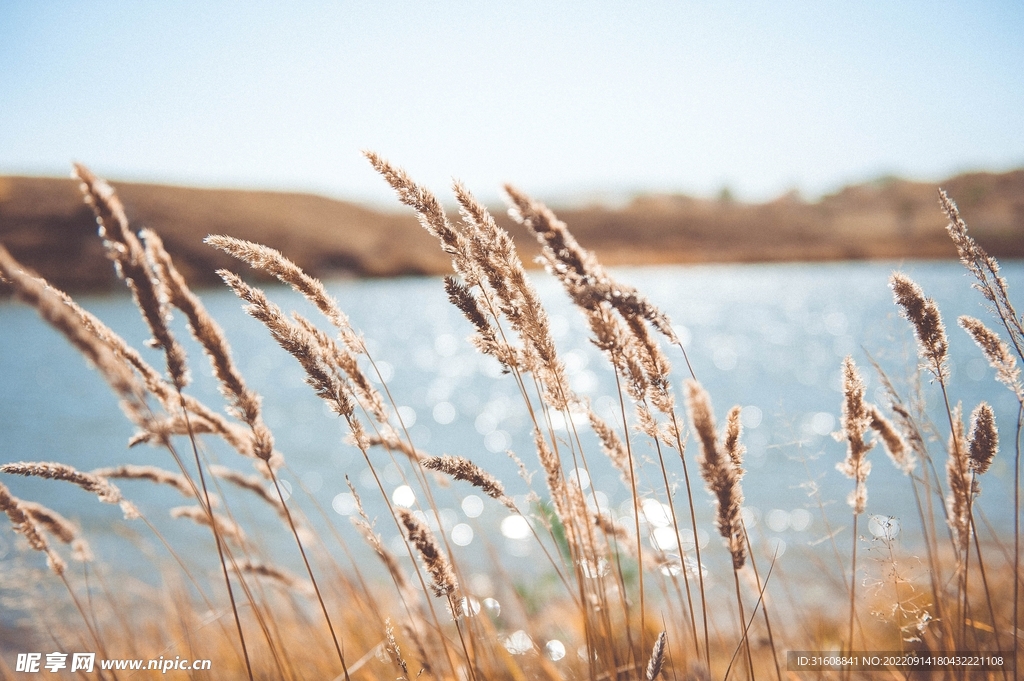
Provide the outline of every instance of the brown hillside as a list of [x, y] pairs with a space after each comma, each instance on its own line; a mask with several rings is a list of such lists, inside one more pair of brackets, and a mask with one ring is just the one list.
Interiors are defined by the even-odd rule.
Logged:
[[[946, 258], [954, 255], [935, 196], [935, 185], [888, 179], [846, 188], [813, 204], [788, 195], [765, 204], [745, 204], [672, 195], [640, 196], [620, 210], [597, 207], [557, 211], [581, 242], [610, 264], [894, 258]], [[314, 275], [381, 276], [446, 272], [449, 262], [409, 212], [384, 213], [354, 204], [306, 194], [202, 189], [114, 182], [134, 225], [156, 228], [188, 278], [197, 283], [214, 283], [216, 267], [238, 265], [201, 242], [208, 233], [223, 233], [264, 243], [280, 249]], [[112, 268], [98, 267], [103, 255], [91, 212], [82, 202], [74, 180], [0, 176], [0, 240], [19, 260], [68, 290], [105, 289], [115, 285]], [[1001, 174], [979, 173], [958, 176], [941, 183], [958, 203], [975, 237], [997, 257], [1024, 257], [1024, 169]], [[530, 238], [499, 215], [529, 258], [535, 253]]]
[[[589, 209], [558, 212], [582, 243], [591, 245], [607, 262], [677, 262], [764, 261], [902, 258], [955, 258], [955, 251], [945, 232], [946, 219], [938, 206], [935, 184], [886, 179], [846, 188], [815, 203], [806, 203], [790, 194], [765, 204], [744, 204], [676, 196], [640, 196], [622, 210]], [[976, 239], [996, 257], [1024, 257], [1024, 169], [1002, 174], [978, 173], [956, 176], [939, 184], [954, 198]]]

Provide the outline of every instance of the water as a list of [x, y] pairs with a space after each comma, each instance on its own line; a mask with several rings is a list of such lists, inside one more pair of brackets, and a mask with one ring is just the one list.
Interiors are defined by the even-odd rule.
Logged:
[[[897, 264], [849, 264], [702, 266], [620, 270], [616, 275], [639, 288], [670, 315], [686, 345], [695, 372], [710, 393], [720, 422], [731, 405], [743, 405], [748, 472], [744, 482], [748, 523], [764, 552], [780, 547], [780, 567], [799, 573], [806, 552], [816, 551], [828, 561], [829, 532], [848, 550], [850, 515], [845, 500], [852, 483], [834, 469], [846, 450], [829, 435], [837, 429], [841, 396], [840, 365], [847, 353], [855, 357], [868, 384], [868, 398], [885, 403], [864, 351], [870, 352], [899, 383], [916, 363], [910, 326], [896, 314], [886, 280]], [[526, 411], [513, 380], [464, 341], [470, 326], [447, 301], [437, 278], [331, 282], [328, 288], [364, 335], [417, 446], [430, 453], [463, 455], [500, 478], [526, 509], [528, 487], [505, 450], [513, 450], [532, 472], [538, 470]], [[175, 467], [166, 451], [143, 446], [126, 450], [132, 429], [103, 382], [68, 344], [23, 305], [0, 301], [0, 461], [62, 461], [83, 470], [129, 462]], [[304, 383], [297, 362], [276, 347], [260, 324], [244, 315], [236, 298], [225, 290], [209, 290], [201, 296], [230, 339], [238, 365], [252, 387], [264, 396], [265, 418], [289, 464], [283, 474], [318, 534], [329, 538], [324, 519], [300, 488], [308, 491], [363, 564], [376, 566], [347, 520], [353, 509], [345, 476], [356, 486], [386, 543], [400, 541], [361, 453], [344, 442], [343, 422], [328, 412]], [[1002, 536], [1012, 531], [1012, 427], [1017, 405], [954, 319], [965, 313], [990, 321], [962, 268], [953, 263], [910, 263], [899, 266], [939, 302], [951, 339], [952, 399], [962, 400], [966, 414], [983, 398], [994, 406], [1004, 445], [982, 483], [980, 510]], [[481, 500], [467, 484], [457, 482], [437, 491], [441, 526], [456, 546], [461, 563], [481, 568], [475, 585], [487, 591], [487, 545], [517, 565], [544, 564], [532, 542], [516, 538], [527, 529], [491, 500]], [[14, 494], [49, 505], [79, 523], [101, 561], [131, 570], [162, 551], [142, 524], [122, 522], [118, 510], [65, 483], [3, 476]], [[574, 388], [611, 420], [619, 419], [614, 379], [601, 355], [588, 342], [585, 326], [554, 282], [540, 273], [535, 277]], [[176, 492], [140, 482], [120, 486], [175, 547], [188, 547], [189, 559], [213, 563], [213, 546], [207, 531], [167, 516], [168, 507], [189, 503]], [[907, 481], [876, 448], [868, 488], [868, 516], [893, 517], [906, 529], [897, 539], [909, 552], [918, 547], [917, 516]], [[273, 559], [299, 569], [292, 541], [272, 513], [250, 497], [231, 493], [232, 511]], [[626, 519], [632, 510], [629, 494], [586, 434], [593, 498]], [[79, 301], [139, 348], [145, 328], [127, 297], [91, 297]], [[726, 561], [712, 525], [713, 507], [691, 460], [701, 544], [711, 565]], [[666, 500], [655, 450], [639, 438], [640, 490], [645, 497]], [[212, 406], [222, 402], [199, 348], [186, 339], [195, 381], [190, 391]], [[388, 494], [401, 502], [408, 466], [376, 450], [372, 458]], [[268, 295], [286, 310], [296, 309], [316, 320], [316, 313], [291, 291], [270, 286]], [[215, 441], [205, 443], [210, 458], [250, 473], [251, 464]], [[16, 560], [15, 538], [6, 523], [0, 529], [0, 561]], [[1024, 291], [1024, 263], [1014, 262], [1004, 267], [1012, 292]], [[686, 369], [678, 349], [671, 350], [677, 392]], [[668, 452], [671, 483], [683, 484], [677, 454]], [[936, 386], [925, 384], [924, 393], [934, 407], [940, 398]], [[940, 412], [931, 411], [943, 439], [949, 435]], [[880, 525], [864, 522], [859, 529], [868, 538]], [[657, 533], [657, 505], [649, 505], [652, 528]], [[161, 366], [160, 355], [144, 349], [153, 365]], [[542, 473], [533, 486], [542, 493]]]

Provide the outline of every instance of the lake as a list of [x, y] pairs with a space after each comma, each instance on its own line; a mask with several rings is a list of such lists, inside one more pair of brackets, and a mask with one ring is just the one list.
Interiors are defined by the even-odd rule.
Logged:
[[[839, 428], [841, 359], [852, 353], [868, 385], [868, 400], [886, 403], [865, 351], [871, 353], [901, 387], [917, 360], [910, 325], [897, 315], [886, 280], [896, 267], [913, 277], [939, 305], [951, 339], [951, 399], [962, 402], [967, 415], [981, 399], [991, 402], [1001, 429], [1002, 448], [983, 480], [977, 507], [1003, 537], [1013, 533], [1012, 433], [1017, 404], [955, 321], [961, 313], [976, 316], [995, 328], [966, 272], [956, 263], [909, 262], [668, 267], [615, 270], [619, 278], [634, 285], [669, 314], [687, 348], [695, 373], [710, 393], [720, 424], [731, 405], [742, 405], [748, 471], [743, 483], [747, 521], [764, 554], [779, 549], [779, 570], [802, 571], [797, 557], [816, 551], [834, 567], [827, 538], [834, 531], [844, 556], [849, 550], [850, 512], [845, 500], [853, 484], [835, 469], [846, 449], [830, 435]], [[447, 301], [439, 278], [409, 278], [392, 280], [333, 281], [327, 286], [364, 336], [417, 446], [430, 453], [464, 455], [502, 480], [525, 511], [527, 487], [505, 450], [513, 450], [531, 470], [538, 470], [526, 410], [513, 380], [465, 342], [471, 327]], [[106, 386], [67, 343], [24, 305], [0, 301], [0, 461], [61, 461], [83, 470], [129, 462], [174, 467], [166, 451], [145, 446], [126, 449], [132, 430]], [[354, 509], [344, 476], [350, 477], [387, 542], [399, 541], [368, 467], [357, 449], [345, 443], [343, 423], [326, 409], [303, 382], [298, 364], [275, 345], [264, 328], [241, 311], [239, 302], [228, 290], [201, 291], [201, 296], [232, 342], [235, 359], [251, 386], [264, 396], [265, 417], [289, 466], [282, 474], [317, 532], [327, 538], [326, 521], [338, 528], [360, 563], [373, 560], [348, 522]], [[122, 522], [119, 511], [64, 483], [3, 476], [14, 495], [46, 504], [78, 522], [103, 563], [129, 569], [145, 560], [145, 551], [165, 556], [143, 524]], [[481, 566], [477, 586], [487, 591], [488, 546], [512, 560], [540, 555], [503, 508], [458, 482], [437, 491], [440, 522], [465, 564]], [[603, 358], [589, 342], [583, 321], [551, 278], [537, 272], [534, 278], [551, 316], [551, 325], [574, 388], [590, 398], [597, 411], [615, 421], [618, 411], [614, 378]], [[909, 485], [878, 446], [868, 455], [874, 464], [868, 483], [867, 516], [893, 517], [906, 529], [895, 538], [908, 553], [919, 549], [919, 525]], [[174, 491], [138, 481], [118, 484], [175, 546], [189, 548], [190, 559], [214, 565], [210, 533], [167, 515], [167, 508], [188, 503]], [[270, 511], [251, 499], [232, 494], [232, 510], [254, 540], [278, 561], [299, 569], [293, 542]], [[130, 300], [123, 296], [82, 296], [79, 301], [139, 348], [147, 334]], [[626, 520], [633, 509], [629, 493], [589, 439], [591, 497]], [[693, 441], [687, 453], [708, 565], [726, 565], [727, 555], [714, 532], [712, 500], [698, 478]], [[204, 357], [176, 318], [178, 337], [186, 340], [195, 383], [188, 390], [214, 407], [222, 403]], [[656, 452], [639, 438], [640, 490], [648, 499], [666, 500]], [[407, 467], [379, 450], [371, 453], [387, 492], [399, 501], [413, 498], [402, 488]], [[316, 313], [290, 290], [270, 286], [268, 295], [286, 310], [297, 309], [317, 321]], [[214, 441], [205, 443], [210, 458], [251, 473], [251, 464]], [[937, 386], [925, 382], [923, 388], [941, 439], [948, 437]], [[1024, 301], [1024, 262], [1003, 263], [1011, 294]], [[19, 560], [9, 525], [0, 527], [0, 561]], [[678, 348], [667, 349], [679, 402], [685, 366]], [[672, 483], [683, 480], [677, 456], [669, 452]], [[944, 479], [943, 446], [932, 443], [937, 466]], [[867, 544], [880, 524], [861, 522]], [[162, 356], [143, 349], [153, 366], [162, 366]], [[656, 539], [658, 503], [648, 517]], [[543, 497], [543, 473], [533, 480]], [[299, 487], [315, 498], [323, 517]]]

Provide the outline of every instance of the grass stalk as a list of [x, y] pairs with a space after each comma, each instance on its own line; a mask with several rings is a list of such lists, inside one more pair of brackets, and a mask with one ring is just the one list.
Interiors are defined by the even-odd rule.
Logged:
[[310, 564], [296, 526], [284, 497], [277, 475], [271, 467], [270, 471], [273, 483], [286, 517], [287, 523], [295, 540], [302, 558], [303, 562], [312, 584], [319, 604], [329, 629], [335, 649], [342, 667], [344, 678], [349, 681], [349, 671], [339, 639], [323, 598], [322, 594]]
[[[710, 644], [708, 620], [708, 611], [703, 571], [704, 571], [701, 555], [700, 543], [698, 538], [693, 497], [687, 464], [681, 439], [678, 435], [679, 431], [677, 422], [673, 414], [673, 422], [677, 436], [677, 449], [679, 453], [683, 471], [691, 522], [691, 530], [694, 535], [694, 546], [697, 565], [697, 572], [703, 624], [705, 664], [710, 671]], [[688, 581], [685, 575], [685, 563], [684, 565], [684, 581], [688, 586]], [[689, 599], [691, 614], [692, 620], [692, 599]]]
[[858, 520], [860, 514], [854, 513], [853, 517], [851, 567], [850, 596], [849, 611], [848, 636], [848, 652], [855, 650], [854, 629], [855, 611], [856, 598], [857, 566]]
[[739, 618], [741, 639], [739, 644], [744, 648], [748, 670], [748, 677], [751, 681], [755, 681], [755, 669], [751, 652], [747, 627], [746, 620], [739, 582], [739, 569], [734, 567], [732, 571], [733, 573], [736, 599]]
[[[249, 681], [253, 681], [253, 672], [243, 631], [225, 558], [219, 526], [215, 519], [195, 438], [191, 428], [189, 428], [189, 437], [202, 490], [202, 497], [200, 498], [197, 490], [196, 495], [201, 501], [208, 516], [214, 537], [220, 563], [241, 647]], [[184, 398], [180, 396], [180, 388], [179, 393], [182, 412], [187, 423], [189, 417], [185, 405]], [[183, 474], [188, 475], [178, 456], [174, 453], [175, 458], [181, 466]], [[242, 580], [240, 573], [238, 580]]]
[[[757, 565], [754, 549], [748, 531], [744, 522], [743, 527], [744, 540], [747, 546], [748, 557], [755, 576], [755, 583], [759, 592], [759, 596], [758, 603], [761, 608], [772, 654], [773, 661], [778, 681], [782, 681], [781, 668], [779, 664], [774, 634], [772, 628], [767, 606], [764, 600], [764, 596], [767, 587], [767, 583], [762, 585]], [[755, 605], [755, 612], [758, 605]], [[772, 564], [774, 567], [774, 558]]]
[[1014, 543], [1013, 566], [1014, 573], [1013, 604], [1013, 616], [1011, 637], [1013, 642], [1013, 677], [1018, 679], [1019, 629], [1020, 569], [1020, 472], [1021, 446], [1021, 434], [1024, 427], [1024, 400], [1019, 407], [1015, 432], [1014, 471]]

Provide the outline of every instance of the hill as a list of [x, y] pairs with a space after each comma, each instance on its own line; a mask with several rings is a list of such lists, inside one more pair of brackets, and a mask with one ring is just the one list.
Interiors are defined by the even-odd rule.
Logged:
[[[681, 195], [642, 195], [618, 209], [596, 206], [556, 211], [584, 246], [594, 250], [606, 264], [784, 261], [883, 258], [955, 258], [955, 252], [944, 232], [945, 219], [936, 202], [936, 185], [887, 178], [849, 187], [811, 204], [791, 194], [760, 205], [694, 198]], [[277, 247], [315, 276], [384, 276], [447, 273], [449, 261], [408, 211], [383, 212], [355, 204], [307, 194], [207, 189], [114, 182], [134, 226], [155, 228], [189, 280], [199, 284], [216, 283], [215, 268], [238, 265], [201, 242], [208, 233], [224, 233]], [[74, 180], [8, 176], [0, 178], [0, 240], [18, 259], [66, 290], [103, 290], [117, 286], [111, 268], [97, 267], [103, 256], [92, 213], [83, 203]], [[996, 257], [1024, 257], [1024, 169], [1000, 174], [978, 173], [959, 175], [940, 183], [957, 202], [975, 238]], [[531, 239], [497, 210], [496, 217], [513, 235], [529, 260], [536, 251]]]

